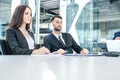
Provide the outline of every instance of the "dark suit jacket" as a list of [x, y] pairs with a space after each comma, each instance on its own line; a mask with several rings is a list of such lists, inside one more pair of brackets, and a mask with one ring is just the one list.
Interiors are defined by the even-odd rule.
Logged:
[[[32, 54], [33, 49], [29, 49], [28, 44], [25, 38], [22, 33], [19, 29], [11, 28], [12, 29], [7, 29], [6, 34], [6, 41], [10, 47], [10, 48], [12, 52], [11, 54], [20, 55], [28, 55]], [[29, 32], [29, 34], [33, 39], [34, 41], [34, 36], [32, 32]]]
[[[80, 53], [81, 50], [83, 49], [75, 41], [69, 33], [62, 33], [62, 36], [66, 44], [66, 46], [64, 47], [62, 45], [59, 41], [52, 33], [44, 37], [44, 46], [46, 47], [52, 52], [56, 51], [61, 48], [67, 51], [67, 53], [73, 53], [73, 50], [76, 51], [76, 53]], [[74, 49], [72, 50], [72, 49]]]

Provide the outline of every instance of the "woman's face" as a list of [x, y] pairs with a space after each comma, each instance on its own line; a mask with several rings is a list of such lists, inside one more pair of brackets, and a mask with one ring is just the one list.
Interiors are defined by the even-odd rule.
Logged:
[[30, 9], [28, 8], [26, 8], [23, 15], [23, 23], [28, 24], [30, 24], [32, 20], [32, 13]]

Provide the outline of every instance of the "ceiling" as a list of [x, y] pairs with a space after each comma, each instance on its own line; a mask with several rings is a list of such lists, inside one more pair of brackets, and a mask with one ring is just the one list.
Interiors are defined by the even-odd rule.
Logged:
[[40, 4], [41, 8], [40, 6], [41, 13], [40, 17], [43, 22], [48, 21], [50, 16], [54, 15], [58, 15], [59, 14], [60, 0], [40, 0]]
[[[99, 14], [101, 18], [102, 21], [104, 18], [105, 15], [106, 17], [106, 11], [108, 14], [108, 9], [110, 13], [108, 15], [114, 19], [114, 16], [112, 15], [117, 15], [116, 18], [119, 18], [120, 11], [119, 7], [120, 9], [120, 2], [119, 2], [120, 0], [94, 0], [93, 5], [94, 3], [94, 13], [99, 13]], [[54, 15], [58, 15], [59, 13], [60, 4], [60, 0], [40, 0], [40, 16], [41, 22], [47, 22], [49, 20], [50, 16]], [[7, 13], [10, 13], [11, 4], [11, 0], [0, 0], [0, 22], [1, 20], [3, 24], [9, 23], [10, 19], [9, 19], [11, 15]], [[28, 0], [20, 0], [24, 2], [26, 3], [24, 3], [25, 5]], [[37, 3], [38, 0], [36, 0]]]
[[[40, 0], [40, 16], [41, 22], [47, 22], [49, 20], [50, 16], [54, 15], [58, 15], [59, 13], [60, 0]], [[5, 24], [9, 22], [10, 21], [9, 17], [10, 19], [11, 14], [7, 14], [10, 13], [11, 9], [11, 0], [0, 0], [0, 22], [4, 24], [5, 22]], [[23, 4], [25, 4], [29, 1], [27, 0], [21, 0], [22, 5]], [[36, 4], [37, 2], [39, 0], [36, 0]]]

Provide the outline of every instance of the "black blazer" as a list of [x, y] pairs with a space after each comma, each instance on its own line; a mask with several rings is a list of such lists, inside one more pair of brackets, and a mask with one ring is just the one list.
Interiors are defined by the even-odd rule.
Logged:
[[[10, 47], [10, 48], [12, 52], [11, 54], [20, 55], [28, 55], [32, 54], [33, 49], [29, 49], [28, 44], [25, 38], [22, 33], [19, 29], [11, 28], [12, 29], [7, 29], [6, 32], [6, 41]], [[34, 41], [34, 36], [32, 32], [29, 32], [29, 34], [33, 39]]]
[[[80, 53], [81, 50], [83, 49], [75, 41], [69, 33], [62, 33], [62, 36], [64, 40], [66, 45], [64, 48], [62, 45], [59, 41], [52, 33], [44, 37], [44, 46], [46, 47], [52, 52], [56, 51], [61, 48], [67, 51], [67, 53], [73, 53], [73, 50], [75, 51], [76, 53]], [[72, 50], [72, 49], [74, 49]]]

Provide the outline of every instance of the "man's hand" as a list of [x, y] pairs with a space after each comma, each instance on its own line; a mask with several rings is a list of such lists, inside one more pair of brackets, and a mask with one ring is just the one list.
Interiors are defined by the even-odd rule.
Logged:
[[89, 52], [87, 49], [83, 48], [80, 53], [83, 54], [88, 54]]
[[66, 53], [66, 51], [60, 48], [60, 49], [55, 52], [55, 53], [59, 54], [63, 54], [62, 55]]

